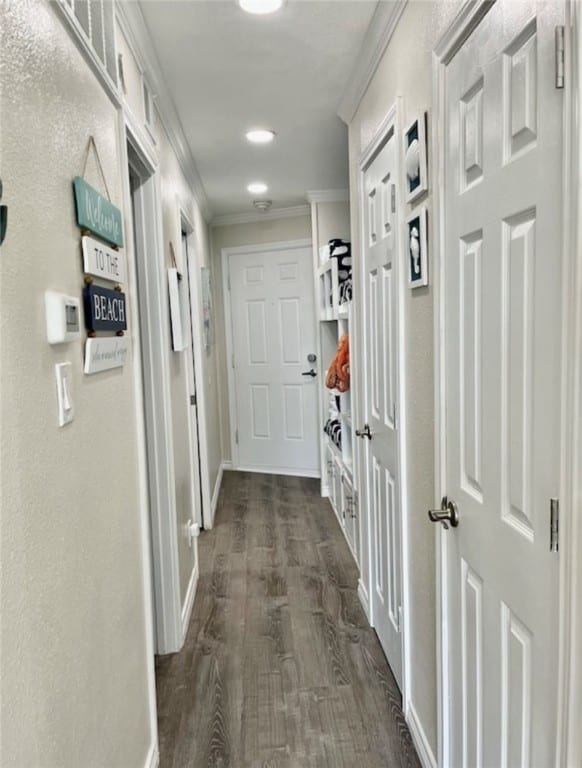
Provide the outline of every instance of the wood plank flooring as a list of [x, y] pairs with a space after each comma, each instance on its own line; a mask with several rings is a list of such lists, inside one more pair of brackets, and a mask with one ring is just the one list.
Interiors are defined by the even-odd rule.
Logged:
[[156, 659], [161, 768], [421, 768], [401, 711], [400, 694], [376, 636], [368, 624], [356, 594], [357, 569], [327, 500], [319, 498], [319, 481], [299, 478], [227, 472], [224, 478], [214, 530], [203, 533], [199, 540], [201, 575], [186, 644], [181, 653]]

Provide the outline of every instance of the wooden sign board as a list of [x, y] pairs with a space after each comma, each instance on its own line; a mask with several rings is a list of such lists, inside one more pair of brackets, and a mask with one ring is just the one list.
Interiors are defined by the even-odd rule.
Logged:
[[76, 214], [78, 226], [89, 231], [113, 245], [123, 246], [122, 216], [120, 210], [80, 177], [75, 177], [73, 182], [76, 206]]
[[109, 338], [100, 338], [88, 339], [85, 346], [85, 351], [84, 374], [92, 374], [123, 366], [127, 361], [129, 350], [129, 341], [125, 338], [120, 338], [113, 337]]
[[123, 331], [127, 329], [126, 310], [126, 299], [124, 293], [94, 285], [87, 285], [83, 291], [86, 329], [90, 331]]
[[85, 235], [82, 239], [82, 245], [84, 272], [87, 274], [99, 277], [103, 279], [121, 283], [125, 282], [125, 262], [122, 254], [106, 245], [100, 241]]

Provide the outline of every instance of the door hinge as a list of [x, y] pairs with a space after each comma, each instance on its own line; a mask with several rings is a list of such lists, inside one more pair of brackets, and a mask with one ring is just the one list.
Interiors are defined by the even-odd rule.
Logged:
[[231, 289], [231, 284], [230, 273], [228, 270], [227, 277], [227, 283], [228, 291], [232, 290]]
[[235, 434], [235, 442], [238, 446], [239, 442], [239, 433], [238, 429], [236, 429]]
[[198, 403], [197, 402], [196, 394], [194, 394], [190, 396], [190, 403], [193, 407], [194, 406]]
[[396, 189], [395, 184], [391, 184], [391, 210], [392, 214], [396, 214]]
[[234, 370], [235, 367], [235, 358], [234, 353], [232, 353], [231, 358], [231, 365]]
[[564, 89], [565, 73], [565, 26], [556, 26], [555, 31], [555, 85], [556, 89]]
[[550, 518], [550, 552], [559, 552], [559, 499], [553, 497], [550, 501], [550, 509], [551, 513]]

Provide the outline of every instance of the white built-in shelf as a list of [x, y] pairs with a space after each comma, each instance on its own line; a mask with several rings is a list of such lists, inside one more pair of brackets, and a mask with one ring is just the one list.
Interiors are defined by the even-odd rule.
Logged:
[[349, 319], [349, 315], [351, 304], [351, 302], [345, 302], [338, 305], [337, 311], [337, 315], [338, 319]]

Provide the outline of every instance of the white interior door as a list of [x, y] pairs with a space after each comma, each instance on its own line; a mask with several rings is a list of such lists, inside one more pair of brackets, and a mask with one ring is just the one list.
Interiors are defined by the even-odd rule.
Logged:
[[443, 532], [448, 602], [448, 637], [450, 766], [499, 766], [506, 768], [554, 765], [558, 621], [558, 556], [550, 551], [550, 501], [559, 488], [562, 102], [554, 86], [554, 26], [561, 23], [558, 3], [498, 0], [445, 69], [445, 245], [446, 493], [458, 505], [460, 525]]
[[317, 377], [305, 373], [318, 370], [317, 362], [308, 362], [308, 355], [314, 355], [316, 348], [312, 253], [311, 246], [273, 246], [244, 253], [230, 253], [228, 260], [230, 287], [234, 370], [232, 370], [236, 421], [234, 425], [239, 469], [319, 476], [319, 457], [317, 423]]
[[363, 308], [365, 333], [365, 414], [371, 437], [362, 436], [366, 444], [366, 487], [368, 520], [371, 540], [370, 557], [370, 598], [372, 621], [398, 684], [402, 689], [401, 594], [401, 516], [397, 410], [398, 354], [398, 282], [397, 223], [393, 203], [395, 199], [396, 141], [393, 130], [386, 143], [364, 173], [364, 270], [365, 299]]

